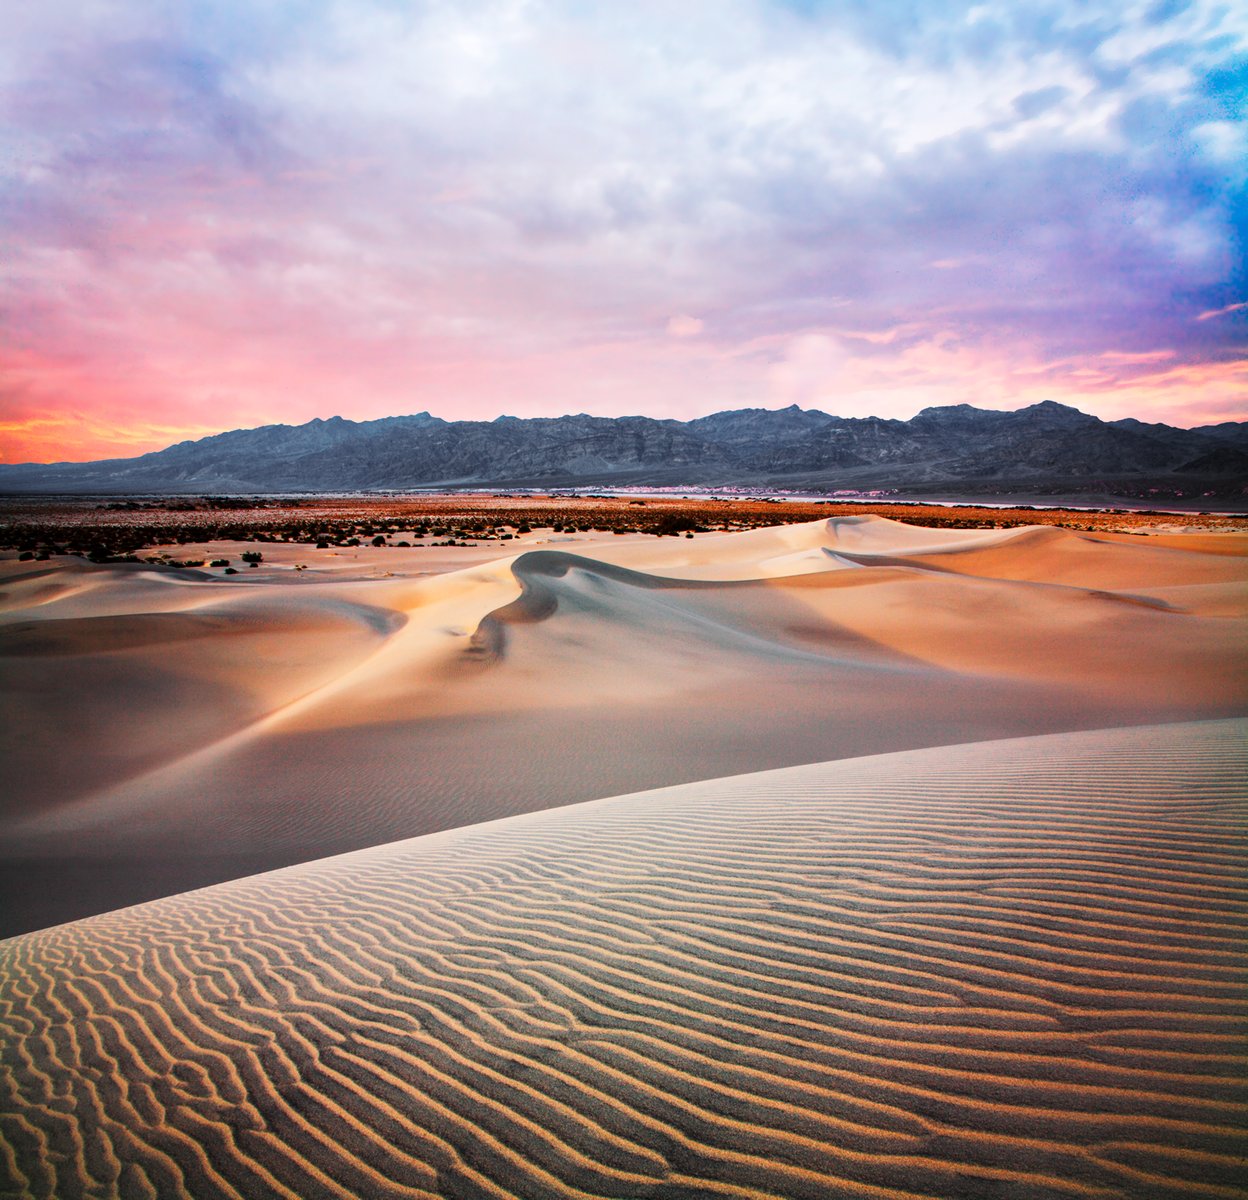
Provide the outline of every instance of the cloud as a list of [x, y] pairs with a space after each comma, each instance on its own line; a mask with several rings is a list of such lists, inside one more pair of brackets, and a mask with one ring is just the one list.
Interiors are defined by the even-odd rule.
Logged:
[[[1201, 318], [1245, 294], [1243, 181], [1234, 154], [1246, 127], [1233, 88], [1248, 49], [1248, 19], [1231, 5], [1043, 1], [880, 5], [799, 0], [691, 0], [675, 14], [654, 4], [591, 7], [568, 0], [480, 0], [396, 5], [376, 0], [286, 0], [258, 7], [235, 0], [50, 0], [17, 13], [0, 54], [0, 118], [7, 147], [0, 208], [9, 243], [0, 291], [0, 397], [36, 393], [49, 414], [85, 403], [120, 446], [132, 427], [159, 429], [430, 409], [445, 416], [578, 410], [684, 413], [783, 399], [904, 408], [939, 346], [960, 346], [964, 399], [988, 389], [974, 363], [993, 362], [994, 387], [1022, 387], [1009, 365], [1079, 360], [1113, 381], [1130, 381], [1128, 357], [1165, 350], [1182, 369], [1220, 368], [1248, 356], [1238, 324]], [[840, 355], [821, 376], [812, 345]], [[611, 378], [586, 379], [586, 364], [610, 364]], [[932, 387], [956, 397], [957, 379]]]
[[1024, 120], [1030, 120], [1051, 110], [1070, 96], [1070, 88], [1058, 84], [1023, 93], [1014, 97], [1012, 104], [1014, 112]]
[[838, 338], [816, 333], [807, 333], [792, 339], [785, 345], [778, 359], [768, 370], [769, 386], [768, 399], [778, 407], [796, 403], [799, 407], [836, 408], [839, 415], [861, 415], [856, 412], [845, 411], [847, 403], [855, 407], [853, 398], [841, 394], [841, 368], [847, 356]]
[[1194, 320], [1202, 322], [1248, 309], [1248, 302], [1236, 302], [1211, 310], [1207, 310], [1198, 314]]
[[671, 317], [666, 324], [667, 333], [676, 338], [687, 338], [696, 336], [704, 330], [704, 322], [698, 318], [684, 314]]

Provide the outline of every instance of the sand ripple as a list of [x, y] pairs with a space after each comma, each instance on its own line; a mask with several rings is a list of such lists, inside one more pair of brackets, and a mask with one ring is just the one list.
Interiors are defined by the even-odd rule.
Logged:
[[188, 894], [0, 943], [0, 1195], [8, 1197], [680, 1197], [1244, 1197], [1246, 934], [1244, 721], [1214, 721], [994, 742], [800, 767], [637, 794], [425, 837]]

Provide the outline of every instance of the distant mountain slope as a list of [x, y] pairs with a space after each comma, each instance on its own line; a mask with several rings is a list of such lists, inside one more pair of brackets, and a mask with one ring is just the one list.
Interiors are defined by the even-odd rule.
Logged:
[[93, 462], [0, 466], [0, 490], [11, 492], [249, 492], [362, 490], [438, 486], [589, 486], [614, 484], [783, 486], [993, 492], [1061, 490], [1135, 495], [1187, 493], [1242, 496], [1247, 480], [1248, 423], [1229, 422], [1192, 431], [1129, 419], [1109, 423], [1048, 400], [1011, 413], [960, 405], [925, 409], [909, 421], [839, 417], [800, 408], [731, 410], [687, 422], [639, 417], [608, 418], [587, 416], [449, 422], [425, 413], [357, 423], [337, 417], [296, 426], [277, 425], [224, 433], [134, 458]]

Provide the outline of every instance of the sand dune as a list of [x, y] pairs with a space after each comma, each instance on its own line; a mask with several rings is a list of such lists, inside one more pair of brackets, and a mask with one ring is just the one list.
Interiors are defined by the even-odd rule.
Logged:
[[487, 562], [473, 549], [464, 569], [424, 575], [425, 551], [380, 551], [376, 567], [295, 571], [300, 548], [266, 548], [265, 567], [232, 579], [123, 566], [0, 564], [0, 754], [7, 776], [0, 830], [0, 932], [14, 932], [265, 869], [534, 809], [716, 776], [895, 750], [1077, 729], [1236, 715], [1248, 708], [1248, 641], [1243, 630], [1248, 538], [1197, 539], [1193, 547], [1048, 529], [950, 531], [913, 528], [879, 518], [847, 518], [694, 539], [525, 540], [518, 554]]
[[206, 603], [201, 589], [198, 605], [151, 611], [65, 615], [0, 623], [0, 651], [7, 692], [3, 752], [16, 784], [0, 803], [0, 812], [23, 813], [59, 805], [116, 780], [123, 780], [213, 743], [339, 675], [406, 619], [400, 613], [365, 606], [284, 598], [280, 605], [257, 605], [247, 596], [224, 603]]
[[1248, 1114], [1244, 1045], [1248, 955], [1245, 835], [1248, 723], [1240, 719], [1066, 734], [807, 765], [588, 803], [398, 843], [141, 906], [0, 943], [0, 1195], [40, 1197], [629, 1197], [1224, 1198], [1248, 1195], [1242, 1170]]

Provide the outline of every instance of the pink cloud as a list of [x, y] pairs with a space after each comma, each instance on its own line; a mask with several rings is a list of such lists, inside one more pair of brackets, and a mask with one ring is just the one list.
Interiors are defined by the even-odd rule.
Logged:
[[666, 330], [672, 337], [683, 338], [694, 337], [703, 331], [704, 323], [701, 319], [684, 314], [671, 317], [666, 324]]
[[1194, 320], [1202, 322], [1220, 317], [1231, 313], [1248, 309], [1248, 301], [1225, 305], [1220, 308], [1201, 312]]

